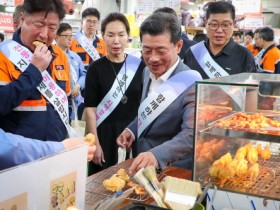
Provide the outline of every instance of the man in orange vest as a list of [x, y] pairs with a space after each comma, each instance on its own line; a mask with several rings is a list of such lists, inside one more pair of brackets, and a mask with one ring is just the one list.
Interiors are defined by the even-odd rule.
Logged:
[[258, 34], [256, 34], [255, 39], [256, 44], [265, 51], [263, 53], [261, 57], [261, 58], [257, 64], [257, 70], [258, 72], [271, 73], [280, 73], [280, 51], [276, 46], [274, 40], [274, 32], [272, 28], [268, 27], [265, 27], [260, 29]]
[[[259, 53], [261, 49], [257, 44], [257, 42], [253, 43], [255, 44], [250, 44], [246, 46], [249, 51], [252, 52], [252, 53], [254, 57]], [[254, 32], [254, 40], [255, 38], [259, 32], [260, 29], [256, 29]]]
[[77, 53], [81, 58], [86, 69], [87, 69], [90, 63], [95, 60], [99, 58], [99, 57], [106, 56], [106, 49], [105, 44], [102, 38], [96, 35], [98, 27], [99, 27], [100, 15], [99, 11], [95, 8], [90, 7], [90, 8], [85, 9], [82, 14], [82, 29], [80, 32], [76, 33], [72, 42], [70, 49], [71, 50]]
[[21, 27], [15, 32], [12, 40], [3, 41], [0, 46], [0, 126], [4, 131], [30, 138], [44, 140], [61, 141], [67, 137], [71, 129], [69, 125], [69, 108], [68, 101], [70, 94], [70, 75], [69, 62], [67, 56], [59, 47], [52, 45], [54, 39], [60, 22], [66, 14], [62, 0], [25, 0], [23, 4], [24, 11], [21, 15]]

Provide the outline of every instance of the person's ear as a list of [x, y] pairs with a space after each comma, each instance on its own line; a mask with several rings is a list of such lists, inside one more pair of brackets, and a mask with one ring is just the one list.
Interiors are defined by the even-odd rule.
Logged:
[[177, 54], [179, 54], [183, 45], [183, 40], [181, 39], [176, 43], [175, 47], [176, 47]]

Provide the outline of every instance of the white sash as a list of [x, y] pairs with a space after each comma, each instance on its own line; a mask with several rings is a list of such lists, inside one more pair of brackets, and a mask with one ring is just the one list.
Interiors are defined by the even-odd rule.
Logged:
[[[124, 85], [122, 85], [126, 83], [128, 88], [131, 82], [137, 71], [138, 67], [142, 60], [138, 58], [131, 55], [127, 54], [127, 57], [110, 90], [109, 91], [98, 105], [97, 107], [96, 114], [96, 126], [98, 127], [110, 114], [117, 106], [121, 100], [123, 96], [123, 94], [121, 94], [126, 92]], [[126, 72], [126, 76], [125, 73], [125, 68], [127, 68]]]
[[[200, 66], [208, 76], [210, 78], [217, 78], [223, 76], [229, 76], [229, 74], [221, 67], [215, 62], [209, 53], [205, 46], [204, 41], [203, 41], [196, 44], [191, 47], [193, 54]], [[220, 86], [221, 89], [226, 93], [230, 93], [229, 96], [235, 101], [238, 106], [242, 109], [244, 102], [244, 98], [242, 98], [246, 95], [244, 94], [245, 88], [240, 87], [228, 86]]]
[[70, 58], [68, 57], [70, 67], [72, 80], [73, 80], [73, 85], [75, 85], [76, 84], [78, 80], [78, 76], [76, 71], [72, 64], [71, 65]]
[[262, 57], [265, 51], [265, 49], [262, 49], [254, 58], [257, 69], [257, 72], [260, 73], [267, 72], [271, 73], [271, 71], [263, 69], [262, 67], [261, 69], [261, 65]]
[[[68, 103], [68, 99], [64, 90], [61, 89], [56, 83], [46, 70], [41, 72], [43, 80], [37, 88], [40, 93], [53, 105], [55, 109], [58, 113], [67, 130], [70, 137], [77, 135], [74, 129], [70, 126], [69, 122]], [[2, 51], [11, 62], [19, 68], [23, 73], [29, 65], [31, 58], [33, 54], [30, 50], [16, 42], [12, 40], [6, 40], [5, 42], [1, 43], [0, 47]]]
[[198, 76], [198, 72], [191, 70], [183, 71], [176, 74], [170, 78], [154, 90], [149, 95], [141, 104], [138, 110], [138, 139], [141, 134], [153, 120], [157, 118], [169, 105], [189, 87], [197, 81], [202, 79]]
[[77, 32], [74, 37], [76, 38], [79, 43], [83, 48], [89, 55], [92, 59], [94, 61], [100, 58], [100, 56], [98, 52], [92, 44], [92, 43], [89, 42], [85, 35], [81, 32]]
[[210, 78], [216, 78], [224, 76], [228, 76], [229, 74], [213, 60], [205, 46], [204, 41], [202, 41], [190, 47], [191, 50], [194, 56], [199, 64], [203, 70], [207, 75]]

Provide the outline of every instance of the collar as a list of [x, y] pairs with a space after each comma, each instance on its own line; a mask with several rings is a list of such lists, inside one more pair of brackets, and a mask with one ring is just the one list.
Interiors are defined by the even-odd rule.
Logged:
[[173, 66], [172, 66], [162, 75], [157, 79], [156, 78], [154, 74], [152, 72], [150, 75], [151, 80], [161, 80], [165, 82], [175, 70], [179, 63], [179, 59], [180, 60], [178, 56], [177, 60]]
[[96, 40], [97, 36], [95, 36], [97, 35], [93, 36], [93, 38], [89, 39], [87, 38], [84, 32], [84, 30], [81, 30], [81, 32], [90, 42], [94, 42]]
[[74, 58], [74, 57], [71, 50], [67, 49], [66, 48], [66, 53], [69, 57]]
[[274, 45], [276, 44], [271, 44], [264, 52], [262, 56], [263, 59], [265, 55], [270, 49], [271, 49], [276, 46]]
[[[13, 33], [13, 35], [12, 39], [17, 42], [21, 45], [26, 47], [22, 42], [20, 38], [21, 28], [18, 29], [18, 30]], [[53, 46], [49, 46], [48, 48], [50, 51], [52, 55], [52, 62], [57, 56], [57, 55], [54, 51], [52, 47]]]
[[[224, 47], [216, 56], [217, 56], [223, 53], [224, 54], [228, 55], [229, 56], [233, 51], [234, 47], [236, 43], [234, 42], [232, 38], [230, 40]], [[209, 47], [209, 38], [206, 42], [206, 46], [211, 55], [213, 55]]]

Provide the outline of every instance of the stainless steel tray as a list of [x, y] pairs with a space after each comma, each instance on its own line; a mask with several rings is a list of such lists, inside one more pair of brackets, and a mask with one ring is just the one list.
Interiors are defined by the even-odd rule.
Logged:
[[219, 179], [211, 177], [208, 172], [208, 167], [204, 172], [201, 176], [198, 177], [198, 181], [204, 186], [210, 183], [216, 186], [222, 190], [240, 193], [247, 194], [260, 197], [264, 197], [269, 199], [280, 200], [280, 156], [272, 156], [270, 160], [264, 161], [265, 160], [258, 161], [260, 167], [260, 171], [259, 175], [255, 181], [251, 181], [249, 177], [245, 177], [241, 178], [236, 176], [222, 183]]

